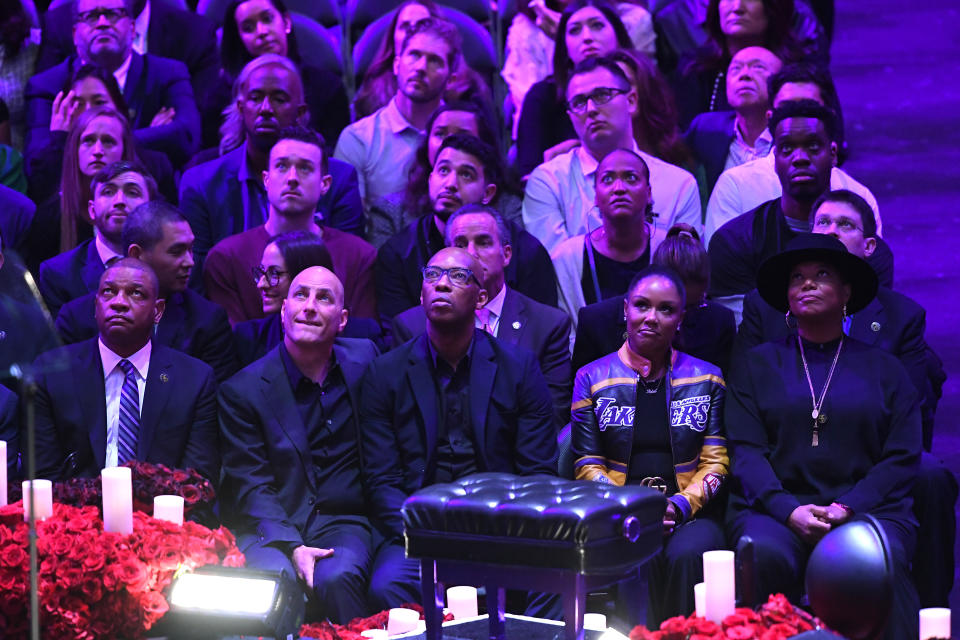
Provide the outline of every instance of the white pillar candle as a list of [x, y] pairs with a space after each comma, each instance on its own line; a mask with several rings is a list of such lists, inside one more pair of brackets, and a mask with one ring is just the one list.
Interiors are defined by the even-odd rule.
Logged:
[[388, 631], [384, 629], [372, 629], [361, 632], [360, 636], [369, 640], [387, 640], [389, 636]]
[[161, 495], [154, 498], [154, 507], [153, 518], [160, 520], [165, 520], [179, 525], [183, 525], [184, 509], [184, 500], [182, 496], [168, 495]]
[[940, 639], [941, 638], [947, 639], [951, 638], [951, 611], [947, 608], [927, 608], [920, 610], [919, 615], [920, 640]]
[[4, 506], [8, 504], [7, 469], [7, 445], [6, 441], [0, 440], [0, 506]]
[[704, 609], [705, 617], [718, 624], [722, 623], [723, 619], [735, 612], [735, 582], [734, 551], [716, 550], [703, 553], [703, 567], [705, 590]]
[[695, 608], [695, 612], [696, 616], [701, 618], [705, 617], [705, 603], [706, 587], [705, 583], [698, 583], [694, 586]]
[[447, 605], [455, 620], [459, 620], [478, 616], [477, 588], [470, 586], [455, 586], [447, 589]]
[[598, 631], [605, 631], [607, 627], [606, 618], [605, 614], [593, 613], [586, 613], [584, 616], [584, 621], [583, 625], [585, 630]]
[[128, 534], [133, 532], [132, 501], [132, 476], [130, 467], [112, 467], [105, 468], [101, 471], [104, 531]]
[[417, 628], [417, 624], [421, 615], [415, 610], [403, 608], [394, 608], [389, 610], [387, 630], [389, 636], [393, 636], [413, 631]]
[[[53, 511], [52, 488], [52, 484], [51, 480], [39, 479], [33, 481], [34, 514], [37, 521], [43, 520], [52, 516]], [[23, 481], [22, 485], [24, 514], [24, 519], [29, 521], [30, 513], [30, 507], [31, 493], [30, 491], [31, 481]]]

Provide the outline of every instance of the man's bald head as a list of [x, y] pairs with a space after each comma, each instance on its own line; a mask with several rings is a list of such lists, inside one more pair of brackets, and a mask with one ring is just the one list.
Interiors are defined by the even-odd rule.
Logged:
[[344, 306], [344, 289], [338, 277], [331, 270], [318, 266], [313, 266], [303, 270], [294, 277], [281, 308], [281, 318], [284, 331], [284, 339], [288, 349], [301, 349], [313, 346], [327, 348], [332, 346], [333, 341], [346, 325], [348, 313]]
[[482, 266], [476, 258], [464, 249], [456, 247], [447, 247], [439, 251], [431, 257], [425, 270], [421, 293], [421, 302], [428, 320], [431, 324], [462, 327], [472, 327], [475, 310], [483, 307], [487, 301], [487, 292], [482, 288], [479, 279], [482, 275]]

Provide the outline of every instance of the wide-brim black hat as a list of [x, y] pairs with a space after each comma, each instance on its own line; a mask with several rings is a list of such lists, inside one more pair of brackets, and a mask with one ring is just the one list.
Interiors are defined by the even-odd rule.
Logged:
[[873, 268], [864, 260], [848, 252], [845, 246], [837, 239], [826, 234], [802, 233], [789, 241], [782, 252], [769, 258], [762, 263], [757, 275], [757, 289], [762, 298], [769, 304], [784, 313], [789, 309], [787, 293], [790, 271], [801, 262], [818, 261], [833, 265], [838, 269], [842, 277], [851, 286], [851, 296], [847, 304], [847, 313], [851, 314], [862, 309], [872, 301], [878, 289], [878, 278]]

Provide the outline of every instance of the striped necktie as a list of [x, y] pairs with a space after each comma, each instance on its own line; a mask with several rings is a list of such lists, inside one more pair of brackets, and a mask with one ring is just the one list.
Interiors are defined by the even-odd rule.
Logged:
[[118, 451], [118, 464], [122, 465], [129, 460], [136, 460], [137, 442], [140, 424], [139, 393], [136, 376], [136, 371], [130, 360], [122, 359], [118, 366], [123, 370], [125, 377], [121, 390], [119, 408]]

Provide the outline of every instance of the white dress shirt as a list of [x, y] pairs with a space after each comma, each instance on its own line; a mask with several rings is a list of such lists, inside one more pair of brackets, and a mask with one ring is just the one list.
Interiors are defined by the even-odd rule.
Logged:
[[[601, 225], [600, 215], [595, 203], [594, 175], [599, 163], [582, 145], [539, 165], [531, 174], [526, 187], [522, 213], [525, 228], [541, 242], [551, 253], [565, 240]], [[673, 224], [684, 223], [701, 230], [701, 205], [698, 188], [694, 177], [688, 172], [642, 151], [634, 144], [633, 149], [646, 163], [649, 169], [654, 213], [654, 235], [664, 235]]]
[[101, 262], [106, 266], [111, 259], [118, 258], [123, 258], [124, 256], [116, 252], [104, 242], [98, 228], [94, 232], [94, 244]]
[[148, 32], [150, 16], [150, 0], [147, 0], [144, 6], [144, 8], [134, 21], [135, 33], [132, 45], [133, 50], [140, 55], [145, 55], [148, 51]]
[[[107, 440], [105, 462], [106, 467], [118, 466], [119, 409], [121, 392], [125, 377], [123, 369], [119, 367], [119, 363], [123, 358], [112, 351], [100, 339], [98, 343], [104, 374], [107, 428]], [[130, 361], [134, 367], [137, 380], [140, 412], [142, 413], [146, 381], [152, 348], [152, 344], [149, 340], [144, 347], [126, 359]]]
[[[705, 234], [705, 244], [709, 244], [710, 237], [726, 222], [764, 203], [782, 197], [782, 188], [774, 167], [774, 153], [770, 152], [767, 156], [730, 169], [721, 174], [714, 188], [706, 209]], [[833, 167], [829, 186], [832, 190], [847, 189], [863, 197], [875, 212], [878, 236], [882, 236], [882, 225], [877, 202], [870, 190], [837, 167]]]
[[116, 69], [113, 73], [118, 83], [120, 91], [123, 92], [125, 88], [125, 85], [131, 62], [132, 54], [127, 56], [127, 57], [117, 70]]
[[[490, 327], [490, 332], [492, 336], [497, 336], [503, 309], [504, 300], [507, 288], [505, 283], [501, 288], [500, 292], [487, 302], [483, 309], [489, 310], [489, 318], [488, 323]], [[483, 327], [482, 323], [478, 317], [475, 317], [475, 327], [482, 329]]]

